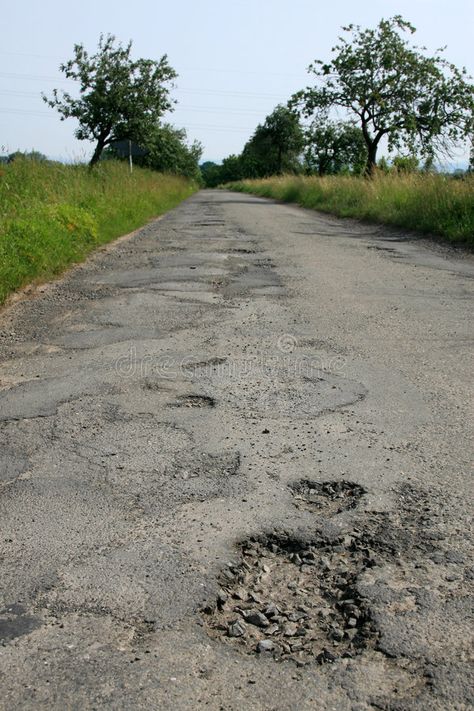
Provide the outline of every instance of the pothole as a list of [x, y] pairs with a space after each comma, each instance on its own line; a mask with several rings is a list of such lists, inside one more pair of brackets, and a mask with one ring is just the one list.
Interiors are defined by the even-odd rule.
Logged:
[[215, 399], [209, 396], [201, 395], [190, 394], [186, 395], [180, 396], [169, 406], [183, 408], [181, 407], [194, 408], [214, 408], [216, 403]]
[[311, 511], [324, 510], [325, 515], [337, 514], [355, 507], [362, 496], [367, 493], [363, 487], [353, 482], [345, 480], [337, 481], [317, 482], [306, 479], [304, 479], [290, 485], [295, 501], [295, 505], [299, 508]]
[[210, 636], [221, 640], [248, 654], [268, 654], [278, 661], [288, 659], [302, 666], [312, 661], [320, 663], [334, 662], [339, 657], [355, 657], [375, 639], [376, 633], [368, 607], [357, 591], [357, 580], [363, 571], [374, 564], [369, 554], [358, 546], [356, 540], [349, 536], [334, 542], [321, 539], [303, 542], [283, 533], [271, 535], [262, 539], [251, 538], [240, 546], [241, 562], [229, 564], [219, 578], [220, 588], [216, 602], [204, 608], [206, 626]]

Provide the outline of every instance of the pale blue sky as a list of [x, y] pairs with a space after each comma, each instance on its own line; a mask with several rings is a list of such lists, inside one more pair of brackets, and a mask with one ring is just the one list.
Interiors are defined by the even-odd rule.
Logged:
[[71, 56], [74, 42], [82, 42], [91, 51], [95, 50], [100, 33], [114, 33], [123, 43], [132, 38], [135, 56], [158, 58], [165, 53], [179, 74], [175, 96], [179, 103], [171, 119], [175, 125], [186, 128], [190, 139], [198, 139], [204, 144], [204, 159], [219, 160], [231, 153], [239, 152], [257, 124], [280, 102], [286, 102], [290, 95], [308, 83], [307, 66], [315, 58], [328, 58], [341, 26], [350, 22], [372, 27], [383, 17], [401, 14], [419, 29], [413, 40], [431, 50], [447, 45], [445, 57], [459, 66], [463, 65], [474, 75], [474, 0], [357, 0], [235, 0], [226, 2], [209, 0], [171, 2], [156, 0], [83, 0], [79, 3], [66, 3], [62, 0], [12, 0], [2, 10], [0, 57], [0, 147], [7, 151], [37, 149], [52, 157], [67, 159], [86, 159], [92, 150], [90, 144], [74, 140], [74, 121], [60, 122], [56, 113], [41, 101], [40, 91], [50, 92], [53, 87], [66, 87], [57, 66]]

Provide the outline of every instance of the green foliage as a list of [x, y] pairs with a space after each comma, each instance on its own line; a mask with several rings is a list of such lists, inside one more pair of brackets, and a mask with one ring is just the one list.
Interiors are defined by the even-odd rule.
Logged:
[[315, 120], [306, 131], [306, 147], [304, 157], [305, 171], [310, 174], [324, 175], [328, 174], [349, 173], [359, 174], [363, 171], [366, 161], [366, 151], [364, 138], [361, 129], [347, 122], [336, 122]]
[[129, 139], [139, 143], [145, 142], [163, 114], [173, 108], [167, 84], [177, 76], [169, 64], [165, 54], [159, 61], [147, 59], [132, 60], [131, 55], [131, 42], [124, 46], [118, 43], [113, 35], [101, 36], [97, 53], [90, 56], [81, 43], [74, 46], [74, 58], [59, 67], [67, 79], [78, 81], [80, 89], [80, 98], [75, 98], [65, 91], [54, 90], [52, 99], [43, 95], [44, 102], [59, 111], [62, 120], [73, 116], [80, 123], [74, 134], [78, 139], [95, 141], [96, 147], [90, 165], [97, 163], [104, 148], [113, 141]]
[[471, 129], [474, 103], [474, 91], [464, 69], [460, 70], [443, 58], [438, 50], [433, 56], [425, 56], [418, 47], [411, 47], [400, 33], [414, 33], [416, 29], [399, 15], [387, 20], [381, 20], [374, 30], [351, 25], [342, 29], [351, 36], [341, 38], [333, 50], [333, 57], [327, 64], [317, 59], [308, 69], [318, 78], [318, 85], [299, 92], [293, 96], [290, 105], [298, 107], [305, 117], [328, 112], [337, 107], [343, 109], [356, 120], [363, 132], [367, 150], [367, 170], [372, 173], [376, 164], [377, 149], [382, 138], [387, 138], [389, 150], [406, 148], [412, 155], [420, 152], [426, 156], [440, 150], [448, 153], [452, 144], [465, 138]]
[[[209, 188], [215, 188], [223, 182], [221, 178], [221, 166], [211, 161], [205, 161], [200, 167], [202, 178], [205, 186]], [[240, 179], [238, 177], [230, 179]]]
[[416, 173], [419, 169], [419, 159], [415, 156], [406, 156], [398, 155], [393, 158], [392, 165], [393, 169], [400, 173]]
[[245, 145], [241, 155], [231, 155], [224, 159], [221, 166], [209, 161], [201, 166], [201, 171], [204, 183], [208, 187], [214, 187], [227, 182], [250, 178], [286, 173], [296, 173], [301, 172], [300, 156], [304, 145], [304, 134], [297, 115], [284, 106], [277, 106], [273, 112], [267, 117], [263, 125], [258, 125], [253, 135]]
[[382, 173], [387, 174], [390, 172], [391, 168], [389, 163], [386, 157], [382, 156], [378, 162], [377, 167], [378, 171]]
[[17, 151], [12, 153], [8, 155], [7, 162], [11, 163], [12, 162], [19, 159], [34, 161], [39, 161], [43, 162], [48, 160], [46, 156], [40, 152], [35, 150], [27, 152]]
[[286, 107], [279, 105], [266, 119], [263, 125], [258, 125], [251, 139], [245, 145], [242, 155], [243, 173], [248, 176], [265, 176], [277, 174], [284, 172], [298, 172], [300, 168], [299, 157], [304, 145], [304, 135], [297, 115]]
[[187, 143], [185, 129], [178, 129], [168, 124], [154, 126], [143, 146], [147, 151], [146, 155], [135, 158], [134, 162], [138, 165], [150, 168], [159, 172], [180, 175], [199, 181], [201, 180], [199, 161], [202, 154], [202, 145], [196, 141], [189, 145]]
[[85, 167], [18, 160], [11, 163], [0, 168], [0, 304], [10, 292], [32, 281], [48, 279], [60, 273], [69, 265], [82, 260], [94, 248], [138, 227], [154, 216], [158, 215], [175, 206], [197, 188], [191, 181], [175, 176], [163, 175], [138, 167], [131, 176], [126, 165], [111, 161], [102, 162], [93, 173]]
[[224, 159], [220, 168], [220, 182], [223, 183], [243, 178], [246, 174], [244, 167], [244, 162], [241, 156], [231, 155]]
[[296, 202], [304, 207], [332, 213], [342, 217], [354, 217], [398, 226], [443, 237], [453, 242], [465, 243], [474, 246], [474, 202], [472, 198], [474, 186], [474, 176], [466, 176], [458, 181], [446, 176], [423, 174], [399, 174], [395, 172], [387, 175], [377, 172], [372, 180], [368, 181], [361, 177], [340, 176], [316, 177], [287, 176], [243, 181], [227, 186], [233, 189], [285, 201]]

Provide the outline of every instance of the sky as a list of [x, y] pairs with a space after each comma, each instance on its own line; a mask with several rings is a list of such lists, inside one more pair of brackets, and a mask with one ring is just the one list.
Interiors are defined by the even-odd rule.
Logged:
[[[352, 23], [371, 28], [381, 19], [400, 14], [418, 29], [412, 41], [432, 51], [446, 45], [445, 57], [458, 66], [464, 66], [474, 76], [474, 0], [291, 0], [182, 0], [175, 2], [156, 0], [83, 0], [79, 3], [66, 3], [62, 0], [17, 0], [3, 5], [0, 52], [0, 153], [36, 149], [52, 158], [70, 161], [86, 160], [92, 153], [92, 144], [74, 139], [75, 120], [60, 121], [57, 113], [41, 100], [41, 91], [50, 95], [53, 88], [72, 89], [59, 70], [59, 64], [71, 58], [74, 44], [81, 43], [93, 54], [101, 33], [114, 35], [123, 43], [133, 40], [133, 56], [156, 59], [167, 53], [170, 65], [179, 73], [173, 95], [178, 102], [176, 110], [166, 118], [177, 127], [185, 128], [190, 140], [199, 140], [204, 147], [203, 160], [219, 160], [232, 153], [239, 153], [257, 125], [262, 122], [278, 103], [286, 103], [291, 94], [312, 82], [306, 68], [315, 59], [329, 59], [342, 25]], [[466, 149], [459, 148], [453, 161], [462, 161], [466, 156]]]

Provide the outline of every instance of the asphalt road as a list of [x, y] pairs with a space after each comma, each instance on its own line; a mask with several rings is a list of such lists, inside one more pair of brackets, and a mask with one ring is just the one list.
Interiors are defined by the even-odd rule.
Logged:
[[474, 258], [384, 228], [358, 224], [239, 194], [203, 190], [171, 213], [93, 257], [59, 281], [19, 298], [1, 312], [0, 369], [0, 708], [5, 709], [206, 709], [222, 711], [308, 709], [350, 711], [472, 708], [472, 481], [470, 473], [473, 438], [472, 317]]

